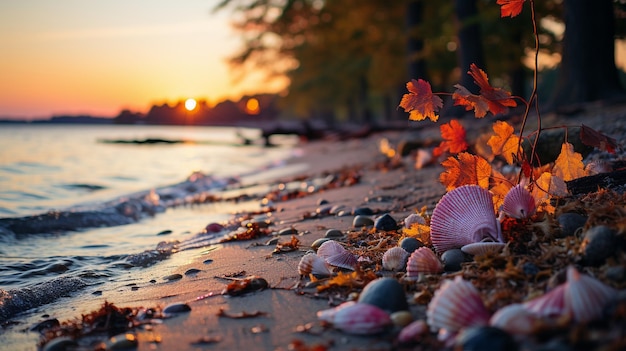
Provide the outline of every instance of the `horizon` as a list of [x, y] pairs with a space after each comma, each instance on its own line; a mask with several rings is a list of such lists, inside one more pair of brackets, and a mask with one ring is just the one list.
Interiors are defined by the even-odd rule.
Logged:
[[63, 0], [52, 2], [41, 0], [24, 1], [8, 0], [0, 3], [0, 44], [4, 48], [0, 63], [0, 118], [12, 120], [38, 120], [60, 115], [87, 115], [99, 117], [114, 117], [123, 110], [145, 113], [154, 105], [172, 104], [189, 99], [204, 100], [211, 105], [228, 99], [237, 100], [243, 96], [261, 93], [276, 93], [285, 88], [285, 81], [266, 82], [263, 72], [256, 72], [235, 83], [226, 59], [237, 52], [241, 45], [240, 36], [230, 27], [229, 19], [232, 14], [227, 9], [213, 14], [211, 1], [191, 0], [185, 2], [140, 0], [129, 1], [85, 2], [78, 0]]

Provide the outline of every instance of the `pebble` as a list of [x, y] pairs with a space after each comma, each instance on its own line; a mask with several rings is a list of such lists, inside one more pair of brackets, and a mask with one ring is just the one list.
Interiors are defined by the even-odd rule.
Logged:
[[156, 234], [157, 236], [168, 235], [172, 233], [174, 231], [170, 230], [164, 230]]
[[560, 237], [574, 236], [577, 231], [584, 226], [587, 220], [587, 217], [577, 213], [562, 213], [557, 219], [560, 229]]
[[338, 215], [338, 214], [341, 210], [345, 209], [345, 206], [343, 205], [335, 205], [331, 207], [329, 211], [329, 214], [334, 215]]
[[395, 312], [390, 314], [390, 317], [394, 325], [399, 327], [403, 327], [409, 324], [413, 321], [413, 318], [411, 312], [404, 310], [405, 311], [401, 311]]
[[420, 241], [415, 238], [411, 237], [405, 237], [399, 242], [399, 246], [401, 247], [409, 253], [412, 253], [420, 247], [424, 246], [423, 245]]
[[135, 348], [138, 346], [138, 340], [135, 334], [128, 333], [116, 335], [110, 338], [107, 346], [107, 350], [122, 350], [126, 349]]
[[610, 228], [606, 226], [595, 226], [586, 231], [581, 246], [581, 252], [583, 256], [583, 261], [588, 265], [597, 266], [603, 264], [607, 258], [613, 255], [618, 244], [616, 233]]
[[202, 271], [200, 269], [192, 268], [190, 269], [189, 269], [183, 274], [186, 275], [191, 275], [196, 274]]
[[326, 215], [330, 214], [330, 211], [332, 207], [331, 205], [323, 205], [325, 206], [321, 206], [316, 209], [316, 213], [322, 215]]
[[67, 350], [72, 349], [78, 346], [78, 343], [69, 337], [58, 337], [48, 342], [42, 350], [45, 351], [63, 351]]
[[481, 326], [466, 328], [457, 338], [457, 349], [464, 351], [481, 351], [485, 350], [498, 351], [517, 351], [519, 348], [513, 337], [506, 332], [498, 328], [489, 326]]
[[163, 277], [164, 280], [171, 281], [181, 279], [184, 277], [180, 274], [176, 273], [177, 274], [166, 275], [168, 276]]
[[392, 216], [387, 213], [379, 217], [378, 216], [374, 222], [374, 225], [377, 230], [389, 231], [396, 230], [398, 226], [396, 221]]
[[280, 238], [276, 237], [275, 237], [271, 239], [266, 242], [265, 243], [266, 246], [272, 246], [277, 244], [280, 240]]
[[328, 229], [325, 234], [325, 238], [334, 238], [343, 237], [343, 233], [340, 230], [336, 229]]
[[402, 311], [408, 311], [409, 309], [403, 286], [394, 278], [385, 277], [376, 279], [367, 284], [359, 296], [358, 302], [363, 303], [367, 303], [378, 307], [390, 313]]
[[539, 269], [534, 263], [530, 262], [525, 262], [522, 268], [524, 273], [527, 275], [532, 278], [533, 277], [537, 274], [538, 274], [540, 270]]
[[216, 233], [221, 232], [224, 228], [223, 226], [218, 223], [209, 223], [205, 228], [206, 232], [211, 233]]
[[617, 282], [622, 282], [626, 281], [626, 267], [622, 266], [613, 266], [606, 269], [605, 274], [607, 279]]
[[461, 268], [461, 263], [465, 262], [465, 254], [459, 249], [451, 249], [444, 252], [441, 256], [441, 258], [444, 264], [444, 271], [449, 272], [459, 271]]
[[38, 323], [34, 325], [29, 328], [29, 331], [37, 332], [41, 332], [45, 330], [50, 328], [59, 326], [60, 324], [59, 320], [55, 318], [51, 318], [53, 319], [47, 319]]
[[374, 215], [374, 211], [371, 208], [367, 207], [358, 207], [360, 208], [356, 208], [353, 212], [354, 215], [368, 216], [372, 216]]
[[214, 262], [214, 260], [212, 259], [207, 259], [203, 261], [203, 264], [210, 264]]
[[163, 308], [163, 313], [180, 313], [187, 312], [191, 311], [191, 307], [188, 304], [184, 303], [173, 303]]
[[297, 235], [298, 233], [297, 229], [291, 227], [289, 228], [285, 228], [279, 231], [278, 234], [279, 236], [292, 235]]
[[326, 199], [320, 198], [322, 199], [318, 199], [317, 202], [317, 204], [318, 206], [325, 205], [329, 203]]
[[357, 228], [358, 227], [363, 227], [370, 226], [374, 224], [374, 221], [370, 218], [366, 216], [362, 215], [358, 215], [354, 217], [353, 222], [353, 227]]
[[311, 248], [316, 251], [324, 242], [331, 240], [332, 239], [326, 238], [321, 238], [316, 240], [311, 244]]
[[336, 215], [339, 217], [343, 217], [352, 215], [352, 212], [347, 210], [339, 210]]

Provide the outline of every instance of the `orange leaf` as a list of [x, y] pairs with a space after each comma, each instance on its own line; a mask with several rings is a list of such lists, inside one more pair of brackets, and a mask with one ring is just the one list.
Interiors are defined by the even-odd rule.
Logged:
[[449, 157], [441, 163], [446, 169], [445, 171], [440, 174], [439, 180], [446, 188], [449, 191], [460, 186], [470, 184], [478, 185], [486, 189], [488, 189], [491, 172], [491, 166], [488, 161], [481, 157], [466, 152], [457, 154], [458, 159], [453, 157]]
[[434, 114], [443, 106], [443, 100], [432, 92], [430, 83], [421, 79], [417, 80], [412, 79], [411, 81], [407, 83], [407, 89], [409, 90], [409, 94], [404, 94], [399, 106], [404, 108], [405, 112], [410, 112], [410, 120], [420, 121], [429, 118], [435, 123], [438, 119], [438, 115]]
[[449, 123], [444, 124], [440, 126], [441, 135], [444, 140], [440, 144], [440, 145], [433, 150], [433, 155], [437, 157], [448, 151], [453, 154], [457, 154], [467, 149], [468, 145], [465, 139], [466, 135], [466, 132], [462, 125], [456, 120], [452, 119]]
[[574, 148], [572, 144], [565, 142], [562, 146], [561, 152], [557, 158], [553, 170], [554, 175], [566, 181], [568, 181], [585, 176], [584, 165], [582, 161], [582, 155], [574, 151]]
[[502, 155], [509, 165], [513, 164], [514, 156], [518, 155], [519, 137], [513, 133], [515, 128], [503, 121], [496, 121], [493, 125], [493, 129], [496, 134], [489, 139], [488, 144], [492, 149], [493, 155]]
[[466, 110], [474, 109], [476, 117], [484, 117], [488, 111], [495, 115], [508, 112], [508, 107], [515, 107], [517, 104], [509, 92], [499, 88], [495, 88], [490, 85], [486, 73], [480, 69], [475, 64], [471, 64], [468, 74], [474, 78], [474, 82], [480, 87], [480, 95], [475, 95], [460, 84], [454, 86], [458, 89], [453, 93], [454, 105], [466, 106]]
[[497, 5], [502, 5], [501, 10], [501, 17], [514, 17], [520, 14], [523, 8], [523, 3], [524, 5], [525, 0], [497, 0]]
[[531, 193], [537, 204], [540, 204], [544, 211], [553, 214], [555, 213], [555, 207], [550, 203], [550, 198], [554, 196], [567, 196], [567, 187], [564, 181], [559, 177], [552, 175], [548, 172], [543, 172], [537, 179]]

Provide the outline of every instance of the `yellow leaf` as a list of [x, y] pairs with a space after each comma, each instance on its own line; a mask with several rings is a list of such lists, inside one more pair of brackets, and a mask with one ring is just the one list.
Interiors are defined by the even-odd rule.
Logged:
[[542, 207], [544, 211], [553, 214], [555, 210], [554, 206], [550, 203], [550, 199], [555, 196], [558, 197], [567, 195], [567, 187], [562, 178], [555, 176], [548, 172], [544, 172], [537, 179], [531, 193], [537, 203]]
[[574, 151], [573, 145], [567, 142], [562, 144], [561, 152], [555, 162], [553, 170], [554, 175], [566, 181], [568, 181], [582, 177], [586, 175], [583, 162], [582, 161], [582, 155]]
[[489, 188], [489, 180], [491, 173], [491, 166], [488, 161], [481, 157], [466, 152], [457, 154], [458, 159], [451, 157], [440, 163], [447, 169], [440, 174], [439, 180], [446, 188], [449, 191], [460, 186], [470, 184], [478, 185], [485, 189]]
[[489, 139], [488, 144], [492, 149], [493, 155], [501, 155], [504, 157], [508, 164], [513, 164], [513, 156], [518, 154], [519, 138], [517, 135], [513, 134], [514, 128], [506, 122], [500, 121], [496, 121], [493, 125], [493, 129], [496, 134]]
[[430, 245], [430, 226], [423, 224], [415, 223], [409, 228], [403, 228], [403, 234], [406, 236], [415, 238], [421, 242], [425, 245]]

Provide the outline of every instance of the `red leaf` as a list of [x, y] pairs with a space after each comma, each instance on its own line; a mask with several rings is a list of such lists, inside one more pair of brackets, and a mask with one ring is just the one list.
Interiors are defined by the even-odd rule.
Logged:
[[462, 125], [456, 120], [452, 119], [449, 123], [444, 124], [440, 126], [441, 135], [444, 140], [440, 144], [440, 145], [433, 150], [433, 154], [436, 158], [448, 150], [451, 154], [456, 154], [464, 151], [467, 149], [468, 145], [465, 139], [466, 135], [466, 132]]
[[455, 101], [455, 105], [465, 106], [467, 110], [474, 109], [476, 117], [484, 117], [488, 111], [495, 115], [508, 112], [508, 107], [515, 107], [517, 104], [509, 92], [499, 88], [495, 88], [490, 85], [488, 79], [487, 74], [476, 66], [475, 64], [471, 64], [468, 74], [474, 78], [474, 82], [480, 87], [480, 95], [471, 94], [466, 88], [460, 85], [454, 85], [458, 89], [452, 94]]
[[520, 14], [523, 8], [523, 3], [524, 5], [525, 0], [497, 0], [496, 4], [501, 5], [501, 17], [514, 17]]
[[583, 124], [582, 123], [580, 131], [580, 138], [582, 143], [589, 146], [595, 147], [601, 150], [614, 154], [617, 143], [616, 139], [607, 136], [602, 133], [595, 130]]
[[429, 117], [433, 122], [437, 121], [438, 117], [435, 113], [443, 106], [443, 102], [441, 98], [433, 94], [430, 83], [421, 79], [417, 80], [417, 81], [413, 79], [407, 83], [407, 89], [409, 90], [409, 94], [404, 94], [404, 95], [399, 105], [404, 108], [405, 112], [410, 112], [410, 119], [419, 121]]

